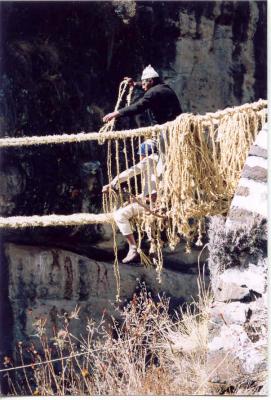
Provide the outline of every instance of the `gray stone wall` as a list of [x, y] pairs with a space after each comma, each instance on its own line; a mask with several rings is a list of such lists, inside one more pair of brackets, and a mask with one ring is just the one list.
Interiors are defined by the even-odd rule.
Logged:
[[268, 196], [267, 175], [268, 170], [267, 149], [268, 145], [267, 141], [268, 135], [268, 125], [267, 123], [259, 133], [256, 140], [251, 148], [242, 173], [228, 216], [227, 222], [227, 226], [232, 226], [236, 224], [243, 224], [247, 223], [247, 219], [257, 219], [260, 221], [266, 220], [268, 215], [267, 200]]
[[267, 287], [268, 266], [267, 253], [267, 148], [267, 125], [265, 125], [258, 135], [246, 161], [238, 187], [230, 208], [226, 221], [221, 217], [214, 217], [209, 228], [209, 262], [210, 276], [214, 297], [210, 317], [208, 367], [211, 373], [211, 381], [215, 384], [223, 384], [237, 388], [237, 394], [247, 394], [246, 389], [254, 386], [256, 391], [263, 395], [267, 395], [267, 372], [268, 308]]

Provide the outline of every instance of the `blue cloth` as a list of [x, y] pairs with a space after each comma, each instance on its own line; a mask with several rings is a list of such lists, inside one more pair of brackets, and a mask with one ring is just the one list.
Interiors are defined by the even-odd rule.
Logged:
[[156, 153], [156, 149], [154, 143], [149, 143], [143, 142], [140, 147], [137, 154], [142, 156], [151, 155], [152, 153]]

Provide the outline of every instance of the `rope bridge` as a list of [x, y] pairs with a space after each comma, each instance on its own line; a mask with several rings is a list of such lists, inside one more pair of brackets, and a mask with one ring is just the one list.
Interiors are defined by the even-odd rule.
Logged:
[[[107, 147], [107, 168], [108, 182], [111, 182], [114, 176], [119, 176], [122, 170], [130, 168], [132, 172], [139, 159], [137, 151], [144, 139], [151, 138], [156, 142], [158, 153], [162, 160], [163, 172], [160, 177], [155, 169], [157, 198], [155, 202], [150, 199], [149, 209], [132, 222], [138, 234], [138, 247], [142, 260], [146, 262], [146, 258], [141, 250], [141, 242], [146, 232], [150, 243], [150, 252], [155, 255], [152, 262], [156, 267], [159, 280], [162, 267], [162, 232], [166, 233], [166, 239], [172, 250], [181, 239], [186, 239], [188, 252], [192, 241], [201, 246], [201, 239], [204, 232], [204, 217], [208, 215], [222, 214], [227, 212], [250, 147], [266, 120], [267, 112], [267, 101], [260, 100], [257, 102], [202, 115], [182, 114], [172, 121], [165, 124], [122, 131], [113, 131], [113, 121], [98, 133], [84, 133], [0, 139], [0, 147], [5, 148], [10, 147], [79, 142], [95, 140]], [[118, 190], [109, 190], [109, 193], [103, 195], [103, 214], [84, 214], [17, 217], [0, 218], [0, 228], [17, 228], [41, 226], [57, 226], [111, 223], [113, 228], [113, 235], [115, 239], [115, 230], [112, 212], [124, 205], [126, 200], [131, 201], [139, 196], [143, 177], [133, 175], [126, 181], [128, 196], [125, 200], [120, 180], [116, 185]], [[123, 95], [126, 88], [122, 86], [118, 98]], [[166, 218], [157, 217], [162, 213]], [[147, 183], [150, 188], [150, 178]]]
[[20, 216], [10, 217], [6, 218], [0, 217], [0, 228], [22, 228], [33, 227], [66, 226], [72, 226], [94, 224], [99, 224], [110, 223], [114, 222], [112, 214], [108, 213], [97, 214], [79, 213], [68, 215], [54, 215], [56, 214], [40, 216], [36, 215], [30, 216]]
[[[141, 136], [146, 138], [151, 137], [153, 133], [159, 132], [163, 129], [170, 128], [174, 122], [168, 122], [162, 125], [156, 125], [149, 127], [143, 127], [135, 129], [122, 131], [106, 131], [102, 129], [100, 133], [96, 132], [88, 133], [83, 132], [75, 134], [50, 135], [42, 136], [19, 137], [13, 138], [12, 137], [0, 138], [0, 148], [15, 147], [52, 144], [77, 143], [95, 140], [101, 142], [108, 140], [116, 139], [135, 138]], [[222, 131], [223, 127], [226, 123], [225, 119], [239, 113], [246, 113], [256, 112], [258, 115], [263, 110], [264, 115], [266, 112], [267, 104], [267, 100], [259, 100], [259, 101], [252, 103], [230, 108], [226, 108], [225, 110], [220, 110], [214, 113], [207, 113], [204, 115], [182, 114], [178, 117], [177, 117], [175, 121], [192, 116], [197, 121], [201, 122], [203, 126], [208, 126], [212, 125], [217, 128], [216, 125], [219, 125], [223, 120], [224, 122], [219, 130]]]

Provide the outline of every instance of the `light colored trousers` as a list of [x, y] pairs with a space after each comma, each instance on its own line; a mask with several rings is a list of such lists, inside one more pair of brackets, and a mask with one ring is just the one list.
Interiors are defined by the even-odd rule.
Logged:
[[114, 212], [113, 216], [116, 223], [120, 231], [124, 236], [129, 235], [133, 233], [131, 227], [129, 220], [133, 217], [135, 217], [141, 215], [144, 211], [144, 207], [135, 202], [121, 208]]
[[165, 146], [166, 138], [166, 131], [162, 130], [158, 138], [159, 146], [157, 145], [160, 151], [159, 152], [159, 157], [157, 167], [157, 175], [160, 179], [164, 171], [165, 160], [166, 144]]
[[[116, 223], [120, 231], [124, 236], [129, 235], [133, 233], [131, 227], [129, 220], [133, 217], [141, 215], [144, 211], [144, 207], [140, 206], [139, 204], [135, 202], [121, 208], [114, 212], [113, 216]], [[165, 148], [166, 132], [163, 130], [159, 136], [159, 140], [160, 154], [157, 166], [157, 177], [161, 177], [164, 171], [165, 153]]]

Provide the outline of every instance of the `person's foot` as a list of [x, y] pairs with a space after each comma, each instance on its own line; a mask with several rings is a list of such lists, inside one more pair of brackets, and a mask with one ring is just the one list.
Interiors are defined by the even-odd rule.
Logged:
[[135, 247], [131, 247], [128, 252], [126, 256], [122, 261], [122, 263], [129, 263], [135, 260], [138, 256], [137, 248]]

